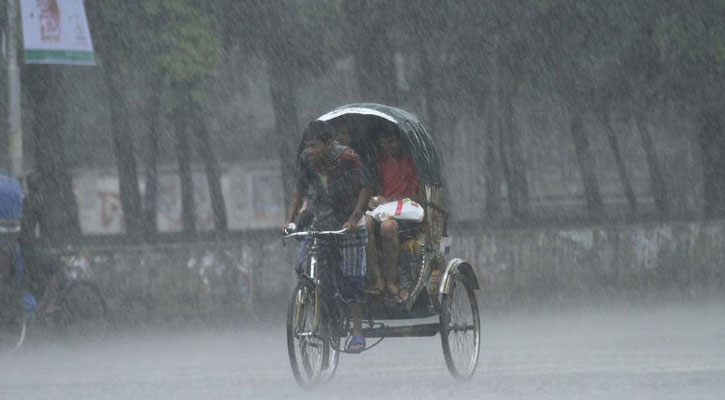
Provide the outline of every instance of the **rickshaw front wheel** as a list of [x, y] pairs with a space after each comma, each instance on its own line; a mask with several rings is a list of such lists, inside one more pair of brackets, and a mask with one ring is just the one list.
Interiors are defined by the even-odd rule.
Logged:
[[457, 273], [451, 277], [452, 281], [448, 293], [444, 293], [441, 300], [440, 331], [444, 356], [449, 371], [453, 377], [459, 380], [465, 380], [471, 377], [475, 371], [478, 361], [480, 346], [480, 317], [476, 297], [472, 285], [465, 275]]
[[287, 318], [287, 335], [288, 355], [292, 371], [296, 380], [300, 386], [307, 388], [323, 383], [331, 379], [337, 367], [339, 358], [340, 342], [333, 329], [333, 319], [330, 315], [329, 308], [321, 297], [314, 285], [300, 280], [294, 291], [289, 306]]

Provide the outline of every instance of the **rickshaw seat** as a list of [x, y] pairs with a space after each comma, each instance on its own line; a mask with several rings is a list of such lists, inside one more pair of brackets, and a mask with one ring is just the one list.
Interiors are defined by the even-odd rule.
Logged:
[[413, 254], [415, 250], [415, 246], [416, 240], [412, 238], [400, 242], [399, 251], [404, 251]]

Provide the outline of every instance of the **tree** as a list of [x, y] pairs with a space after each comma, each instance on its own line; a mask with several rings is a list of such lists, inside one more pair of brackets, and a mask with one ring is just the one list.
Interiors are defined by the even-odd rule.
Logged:
[[246, 48], [262, 56], [266, 62], [266, 69], [270, 87], [275, 122], [274, 127], [278, 142], [278, 152], [281, 163], [281, 176], [284, 183], [284, 198], [286, 203], [290, 193], [295, 170], [296, 152], [300, 127], [297, 100], [297, 82], [324, 73], [335, 58], [339, 44], [332, 33], [340, 25], [336, 22], [339, 15], [337, 1], [326, 1], [303, 3], [287, 0], [275, 0], [263, 2], [259, 0], [250, 0], [245, 3], [250, 7], [242, 10], [246, 29], [230, 30], [238, 33], [236, 40]]
[[679, 1], [657, 3], [657, 19], [647, 22], [650, 49], [648, 53], [655, 63], [656, 80], [652, 78], [652, 73], [645, 75], [650, 78], [648, 83], [657, 90], [650, 98], [658, 95], [680, 104], [688, 114], [692, 115], [698, 130], [698, 140], [702, 153], [704, 196], [704, 214], [709, 217], [722, 217], [725, 213], [725, 154], [723, 148], [725, 133], [722, 121], [724, 102], [722, 96], [725, 85], [725, 26], [721, 23], [725, 17], [725, 3], [717, 0], [691, 2]]
[[633, 190], [627, 170], [621, 155], [620, 147], [618, 139], [611, 125], [610, 118], [609, 105], [608, 103], [595, 106], [597, 112], [597, 116], [605, 128], [610, 149], [614, 158], [621, 184], [625, 193], [630, 210], [630, 212], [633, 216], [637, 211], [637, 200]]
[[659, 215], [665, 218], [670, 215], [670, 207], [666, 184], [652, 137], [648, 117], [663, 93], [661, 83], [664, 76], [663, 66], [656, 43], [655, 33], [655, 27], [660, 16], [659, 5], [651, 1], [643, 1], [626, 6], [627, 15], [621, 18], [623, 26], [628, 27], [629, 35], [624, 36], [624, 49], [620, 54], [620, 60], [625, 67], [622, 71], [626, 73], [624, 82], [627, 82], [629, 99], [626, 103], [631, 106], [624, 112], [635, 124], [646, 158], [655, 205]]
[[51, 244], [57, 246], [67, 245], [80, 238], [81, 232], [78, 217], [78, 209], [72, 189], [72, 182], [65, 153], [65, 147], [61, 129], [64, 112], [60, 83], [61, 67], [50, 65], [25, 65], [23, 76], [24, 86], [31, 101], [33, 118], [32, 139], [34, 143], [36, 168], [46, 189], [45, 206], [50, 208], [48, 230]]
[[525, 221], [531, 216], [526, 166], [521, 132], [517, 126], [514, 103], [525, 78], [529, 40], [526, 34], [529, 19], [524, 2], [514, 1], [504, 3], [491, 1], [487, 2], [468, 1], [450, 8], [450, 27], [455, 33], [454, 40], [444, 47], [453, 49], [455, 62], [453, 70], [457, 71], [455, 76], [460, 83], [456, 91], [463, 93], [475, 105], [477, 112], [488, 119], [483, 136], [486, 155], [486, 216], [497, 219], [500, 213], [501, 177], [506, 184], [507, 196], [512, 216], [521, 221]]
[[162, 79], [169, 84], [169, 108], [174, 124], [176, 136], [176, 151], [181, 183], [182, 199], [182, 225], [185, 233], [192, 234], [196, 231], [191, 162], [193, 154], [190, 144], [191, 137], [196, 137], [201, 144], [200, 152], [205, 164], [215, 221], [215, 230], [222, 232], [227, 231], [226, 212], [221, 191], [221, 172], [215, 157], [202, 110], [202, 105], [206, 91], [206, 86], [220, 57], [221, 42], [213, 28], [213, 19], [188, 0], [144, 0], [141, 4], [148, 17], [157, 23], [151, 37], [153, 47], [156, 51], [152, 61]]
[[705, 109], [699, 117], [700, 122], [698, 139], [702, 150], [703, 158], [704, 200], [704, 211], [706, 216], [711, 217], [725, 217], [725, 132], [723, 128], [722, 111], [719, 109]]
[[348, 0], [343, 2], [343, 12], [349, 28], [348, 42], [355, 59], [355, 69], [361, 97], [363, 101], [391, 104], [399, 104], [398, 98], [397, 83], [395, 79], [395, 69], [393, 61], [394, 51], [390, 37], [390, 28], [393, 24], [393, 7], [390, 2], [382, 1], [364, 1]]
[[104, 75], [110, 106], [111, 128], [119, 182], [119, 191], [126, 233], [133, 240], [138, 240], [145, 231], [142, 216], [141, 198], [139, 189], [133, 136], [129, 122], [130, 118], [126, 97], [128, 59], [133, 50], [135, 30], [131, 28], [135, 21], [132, 16], [139, 14], [135, 3], [116, 0], [105, 0], [92, 4], [89, 8], [90, 26], [96, 40], [96, 49], [99, 54], [99, 61], [104, 71]]
[[[567, 107], [570, 118], [569, 130], [575, 150], [580, 172], [589, 217], [595, 220], [603, 218], [603, 204], [595, 159], [591, 150], [588, 131], [583, 122], [583, 115], [591, 110], [593, 93], [601, 79], [602, 65], [608, 50], [601, 38], [607, 27], [600, 18], [602, 12], [597, 1], [578, 1], [561, 0], [549, 2], [540, 2], [537, 17], [542, 25], [538, 28], [552, 33], [543, 40], [544, 47], [536, 62], [545, 72], [540, 77], [543, 83], [553, 86], [561, 95]], [[591, 58], [599, 62], [591, 64]]]

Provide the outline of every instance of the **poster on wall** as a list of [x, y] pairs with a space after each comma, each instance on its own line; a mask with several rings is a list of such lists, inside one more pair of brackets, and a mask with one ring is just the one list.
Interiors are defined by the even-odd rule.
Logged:
[[87, 65], [96, 65], [92, 43], [84, 6], [83, 0], [21, 0], [22, 25], [25, 63], [56, 64]]
[[[277, 228], [279, 221], [284, 218], [282, 184], [279, 166], [275, 163], [265, 164], [227, 166], [221, 177], [222, 192], [225, 203], [229, 230], [266, 229]], [[84, 169], [74, 171], [72, 177], [74, 197], [78, 207], [81, 230], [84, 235], [111, 234], [119, 234], [125, 232], [123, 210], [120, 198], [119, 182], [115, 171]], [[159, 232], [181, 232], [183, 228], [180, 179], [175, 169], [162, 167], [159, 171], [156, 196], [156, 226]], [[214, 216], [205, 172], [199, 168], [192, 173], [197, 232], [214, 230]], [[140, 176], [139, 187], [143, 199], [146, 188], [145, 176]]]

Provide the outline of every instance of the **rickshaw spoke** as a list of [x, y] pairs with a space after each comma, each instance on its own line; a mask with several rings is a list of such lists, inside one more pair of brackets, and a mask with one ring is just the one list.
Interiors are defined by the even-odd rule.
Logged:
[[442, 338], [444, 353], [448, 367], [454, 377], [461, 379], [469, 378], [475, 369], [478, 358], [479, 326], [477, 305], [471, 288], [462, 276], [454, 276], [454, 280], [448, 292], [443, 299], [443, 309], [441, 320], [445, 323]]
[[316, 328], [315, 300], [311, 293], [312, 288], [304, 285], [298, 285], [292, 298], [289, 311], [288, 322], [288, 348], [293, 371], [297, 379], [304, 384], [311, 384], [317, 380], [321, 372], [323, 348], [324, 344]]

